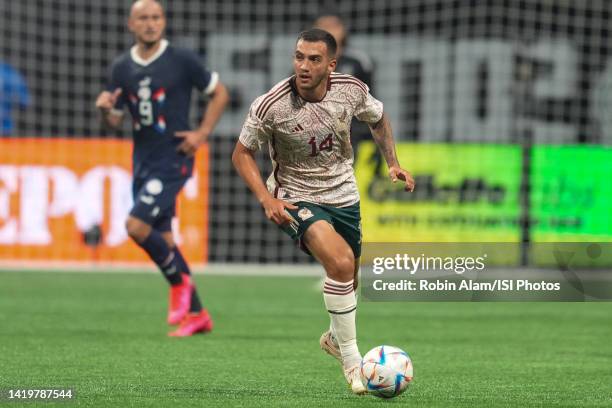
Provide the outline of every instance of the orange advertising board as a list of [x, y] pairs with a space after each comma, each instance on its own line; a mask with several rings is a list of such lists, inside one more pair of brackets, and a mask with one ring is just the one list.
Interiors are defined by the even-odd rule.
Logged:
[[[147, 255], [128, 238], [124, 225], [127, 215], [132, 205], [131, 186], [131, 159], [132, 145], [130, 141], [98, 139], [61, 139], [13, 138], [0, 140], [0, 263], [39, 262], [119, 264], [123, 265], [149, 263]], [[181, 192], [177, 206], [177, 218], [174, 223], [175, 237], [188, 261], [197, 265], [205, 264], [207, 257], [208, 191], [208, 148], [204, 145], [198, 152], [193, 175]], [[101, 229], [99, 245], [86, 245], [83, 234], [97, 226]]]

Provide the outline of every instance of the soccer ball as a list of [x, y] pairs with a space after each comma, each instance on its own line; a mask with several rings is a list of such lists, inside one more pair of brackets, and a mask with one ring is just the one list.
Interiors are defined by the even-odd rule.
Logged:
[[362, 359], [360, 370], [361, 378], [364, 385], [369, 393], [382, 398], [392, 398], [399, 395], [405, 391], [408, 387], [413, 378], [413, 366], [410, 358], [407, 353], [397, 347], [382, 345], [371, 349]]

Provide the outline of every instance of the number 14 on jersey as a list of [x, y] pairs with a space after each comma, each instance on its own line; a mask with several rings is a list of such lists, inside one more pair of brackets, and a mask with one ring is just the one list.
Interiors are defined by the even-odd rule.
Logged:
[[333, 134], [330, 133], [317, 145], [316, 137], [311, 137], [308, 143], [311, 145], [311, 152], [310, 157], [314, 157], [318, 155], [320, 151], [328, 150], [332, 150], [333, 144]]

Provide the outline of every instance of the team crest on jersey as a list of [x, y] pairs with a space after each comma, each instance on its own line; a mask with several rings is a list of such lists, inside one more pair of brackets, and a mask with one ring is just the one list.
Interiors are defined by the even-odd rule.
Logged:
[[151, 82], [151, 78], [150, 77], [146, 77], [140, 81], [139, 82], [139, 86], [138, 95], [139, 99], [143, 100], [145, 101], [150, 99], [151, 97], [151, 90], [150, 86]]
[[151, 95], [151, 89], [147, 87], [140, 87], [138, 91], [138, 97], [140, 100], [147, 101], [150, 99]]
[[148, 87], [151, 83], [151, 77], [147, 76], [140, 80], [139, 82], [139, 86], [142, 87]]
[[309, 208], [303, 208], [298, 211], [298, 215], [301, 220], [304, 221], [314, 216], [314, 215]]

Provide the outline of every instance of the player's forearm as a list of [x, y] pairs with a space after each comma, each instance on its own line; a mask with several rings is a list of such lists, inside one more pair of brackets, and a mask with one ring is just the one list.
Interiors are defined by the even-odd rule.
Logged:
[[374, 140], [383, 156], [389, 168], [390, 167], [399, 166], [398, 159], [396, 153], [394, 140], [390, 123], [386, 115], [384, 112], [382, 118], [375, 125], [371, 125], [370, 127]]
[[216, 88], [215, 91], [208, 104], [202, 120], [199, 127], [201, 133], [207, 136], [211, 133], [221, 117], [225, 108], [229, 101], [229, 95], [227, 89], [223, 84], [219, 83]]
[[261, 176], [259, 169], [251, 152], [243, 146], [239, 142], [236, 147], [232, 155], [232, 161], [238, 173], [261, 204], [262, 203], [271, 196], [266, 187]]

